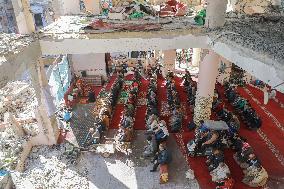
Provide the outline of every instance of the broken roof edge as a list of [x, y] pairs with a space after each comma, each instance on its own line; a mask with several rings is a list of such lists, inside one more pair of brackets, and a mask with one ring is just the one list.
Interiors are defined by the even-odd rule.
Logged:
[[[34, 33], [30, 35], [14, 34], [0, 33], [0, 40], [1, 38], [0, 45], [0, 57], [11, 57], [16, 56], [26, 49], [29, 46], [33, 43], [37, 43], [38, 42], [38, 38], [37, 33]], [[1, 59], [0, 62], [2, 62]]]
[[[283, 82], [284, 78], [284, 66], [278, 61], [274, 59], [270, 56], [265, 54], [262, 54], [246, 47], [244, 47], [232, 41], [226, 41], [218, 40], [210, 44], [210, 48], [215, 52], [229, 61], [235, 64], [250, 73], [250, 74], [272, 86], [272, 87], [277, 85], [282, 82]], [[284, 86], [280, 86], [277, 90], [284, 93]]]
[[145, 38], [143, 39], [152, 38], [173, 38], [179, 36], [190, 35], [201, 36], [205, 34], [206, 34], [206, 30], [203, 28], [192, 28], [190, 29], [178, 29], [172, 30], [150, 31], [139, 31], [141, 32], [135, 31], [114, 32], [98, 33], [77, 33], [54, 34], [40, 34], [40, 40], [49, 40], [60, 41], [64, 39], [106, 39], [133, 38]]

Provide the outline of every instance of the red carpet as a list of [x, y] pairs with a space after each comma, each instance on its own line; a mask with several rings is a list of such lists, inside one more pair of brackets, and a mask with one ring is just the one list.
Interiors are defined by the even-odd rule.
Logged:
[[[246, 129], [243, 123], [241, 123], [240, 135], [246, 137], [254, 149], [256, 154], [259, 158], [271, 177], [276, 178], [282, 178], [284, 175], [284, 171], [283, 167], [269, 148], [261, 136], [256, 132], [251, 131]], [[184, 130], [181, 134], [176, 134], [176, 138], [178, 143], [188, 162], [190, 167], [194, 170], [195, 175], [201, 188], [207, 188], [205, 189], [215, 188], [215, 184], [211, 182], [211, 177], [205, 164], [205, 158], [199, 157], [191, 158], [186, 156], [186, 145], [189, 140], [194, 138], [193, 132], [188, 132], [185, 127], [188, 122], [193, 119], [189, 111], [187, 111], [188, 119], [182, 123], [185, 125], [183, 126]], [[241, 182], [243, 177], [242, 169], [237, 164], [233, 158], [233, 151], [229, 149], [225, 151], [225, 160], [230, 169], [232, 176], [236, 180], [235, 187], [237, 189], [249, 189], [249, 187]], [[180, 78], [175, 78], [177, 89], [182, 103], [186, 100], [186, 95], [183, 91]], [[227, 104], [229, 110], [233, 110], [231, 106]], [[213, 120], [215, 115], [212, 115]], [[181, 138], [182, 142], [178, 139]], [[220, 93], [224, 94], [223, 92]]]
[[110, 125], [110, 129], [118, 129], [119, 127], [119, 125], [123, 111], [124, 111], [124, 105], [122, 104], [116, 104], [115, 108], [114, 109], [113, 117], [112, 117]]
[[190, 167], [194, 172], [196, 178], [199, 184], [202, 189], [204, 188], [208, 189], [212, 188], [213, 189], [215, 188], [215, 184], [211, 181], [211, 177], [209, 173], [208, 169], [205, 163], [206, 159], [205, 157], [196, 157], [192, 158], [188, 156], [187, 155], [187, 150], [186, 145], [190, 140], [194, 138], [194, 133], [193, 131], [189, 132], [187, 128], [187, 124], [191, 121], [192, 121], [193, 117], [191, 113], [187, 104], [187, 95], [184, 91], [184, 88], [182, 83], [182, 79], [178, 77], [174, 77], [176, 87], [181, 103], [185, 103], [187, 108], [186, 112], [185, 113], [186, 117], [183, 121], [183, 129], [181, 133], [181, 134], [176, 134], [176, 139], [178, 143], [181, 143], [178, 139], [180, 135], [182, 138], [182, 145], [184, 145], [179, 147], [184, 150], [182, 150], [182, 151]]
[[[183, 128], [181, 132], [182, 133], [175, 134], [175, 137], [178, 144], [182, 152], [190, 167], [194, 172], [196, 178], [199, 184], [201, 189], [213, 189], [215, 188], [215, 184], [211, 182], [211, 177], [209, 173], [205, 163], [206, 159], [202, 157], [191, 158], [187, 156], [186, 143], [187, 145], [188, 141], [194, 138], [194, 133], [192, 132], [188, 132], [186, 126], [188, 122], [192, 120], [192, 116], [189, 110], [189, 106], [185, 106], [187, 107], [187, 111], [185, 112], [186, 118], [183, 122]], [[167, 101], [165, 82], [165, 80], [163, 79], [158, 79], [158, 104], [160, 112], [161, 110], [161, 101]], [[181, 103], [186, 103], [187, 100], [186, 93], [183, 92], [183, 87], [181, 83], [182, 82], [181, 78], [176, 77], [175, 82], [178, 94], [181, 101]], [[161, 115], [161, 119], [163, 119], [168, 122], [168, 117], [162, 117]]]
[[251, 105], [260, 116], [262, 120], [262, 125], [261, 130], [269, 139], [276, 148], [276, 149], [280, 151], [282, 156], [283, 156], [284, 150], [284, 131], [283, 124], [279, 123], [277, 120], [282, 120], [283, 123], [283, 120], [284, 114], [279, 118], [278, 116], [276, 121], [275, 119], [274, 121], [271, 116], [270, 116], [266, 113], [263, 110], [257, 103], [257, 102], [253, 100], [251, 96], [248, 94], [244, 88], [238, 88], [238, 93], [239, 91], [240, 95], [249, 100], [249, 101]]
[[[140, 130], [144, 130], [145, 128], [145, 121], [146, 105], [139, 107], [137, 107], [136, 112], [134, 125], [134, 129]], [[121, 117], [123, 113], [124, 109], [124, 105], [122, 104], [117, 104], [114, 109], [114, 111], [110, 126], [110, 129], [117, 129], [119, 128], [119, 124], [121, 120]], [[141, 93], [146, 92], [147, 92], [148, 85], [148, 81], [144, 79], [141, 80], [141, 85], [139, 88], [138, 98], [140, 95], [141, 97]], [[125, 78], [125, 80], [131, 80], [133, 79], [133, 75], [127, 75]]]
[[[246, 138], [251, 146], [254, 148], [255, 153], [262, 163], [263, 166], [267, 171], [270, 177], [279, 178], [284, 178], [284, 168], [272, 152], [268, 144], [265, 143], [264, 137], [267, 131], [272, 133], [276, 133], [276, 127], [268, 124], [272, 120], [270, 119], [264, 121], [264, 124], [258, 132], [254, 131], [248, 130], [240, 118], [241, 124], [240, 135]], [[236, 181], [236, 188], [251, 188], [241, 183], [242, 175], [243, 175], [239, 167], [232, 158], [233, 157], [228, 155], [232, 152], [226, 152], [225, 155], [226, 160], [234, 177], [233, 177]], [[245, 96], [243, 89], [239, 89], [240, 94], [251, 101], [249, 102], [253, 105], [252, 101], [247, 94]], [[224, 98], [225, 100], [223, 88], [219, 86], [217, 88], [221, 95], [223, 100]], [[226, 107], [228, 110], [232, 111], [233, 107], [225, 101]], [[272, 141], [274, 137], [268, 139]], [[263, 118], [263, 114], [259, 114]], [[282, 145], [283, 143], [283, 137], [282, 139]], [[255, 110], [259, 113], [257, 109]], [[284, 152], [281, 150], [282, 154]]]
[[[246, 88], [252, 93], [253, 97], [257, 99], [261, 104], [259, 105], [262, 110], [272, 114], [273, 116], [277, 118], [277, 119], [282, 125], [284, 128], [284, 108], [281, 108], [280, 104], [278, 103], [273, 100], [269, 100], [268, 104], [266, 105], [263, 104], [264, 98], [263, 91], [261, 91], [261, 90], [249, 85], [247, 85]], [[284, 99], [282, 99], [284, 96], [284, 95], [278, 92], [276, 96], [279, 101], [283, 104], [284, 104]]]
[[[158, 109], [161, 114], [162, 106], [162, 101], [167, 101], [167, 92], [165, 84], [165, 79], [158, 77], [157, 82], [157, 91], [158, 105]], [[167, 116], [160, 116], [160, 119], [166, 121], [167, 125], [169, 124], [169, 117]]]
[[[144, 130], [146, 129], [145, 124], [145, 117], [147, 106], [145, 105], [139, 105], [141, 106], [137, 106], [136, 111], [134, 126], [134, 129], [137, 130]], [[141, 86], [139, 88], [138, 99], [139, 101], [139, 97], [146, 97], [145, 94], [147, 94], [148, 87], [149, 83], [147, 79], [142, 78], [141, 81]]]
[[114, 73], [110, 78], [109, 82], [107, 84], [105, 89], [107, 90], [105, 91], [109, 91], [111, 88], [113, 84], [117, 77], [116, 73], [115, 75]]

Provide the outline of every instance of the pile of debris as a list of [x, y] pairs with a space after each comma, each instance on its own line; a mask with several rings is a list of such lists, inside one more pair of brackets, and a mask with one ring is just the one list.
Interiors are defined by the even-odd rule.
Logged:
[[25, 137], [18, 137], [12, 128], [6, 128], [0, 132], [0, 169], [11, 170], [13, 170], [17, 164], [17, 159], [18, 161], [19, 156], [23, 149], [23, 145], [27, 138]]
[[85, 189], [89, 188], [89, 183], [87, 179], [82, 175], [85, 173], [78, 173], [74, 164], [70, 159], [77, 160], [80, 154], [80, 153], [73, 145], [69, 143], [65, 143], [57, 146], [43, 146], [33, 147], [32, 151], [27, 159], [25, 163], [25, 170], [23, 173], [15, 172], [11, 173], [14, 184], [17, 189], [27, 189], [44, 188], [63, 189], [76, 188]]
[[14, 170], [15, 170], [21, 158], [21, 155], [24, 149], [24, 146], [27, 142], [30, 136], [35, 136], [39, 134], [39, 130], [37, 121], [35, 118], [35, 110], [38, 104], [35, 96], [35, 92], [33, 88], [26, 82], [18, 81], [8, 83], [5, 87], [0, 89], [0, 188], [3, 188], [9, 181], [9, 173]]
[[155, 19], [155, 17], [159, 15], [160, 17], [179, 16], [184, 16], [187, 14], [188, 10], [187, 4], [180, 2], [176, 0], [168, 0], [167, 2], [160, 5], [153, 6], [149, 4], [146, 4], [146, 2], [136, 2], [138, 1], [126, 2], [128, 1], [121, 2], [111, 9], [109, 13], [108, 14], [109, 19], [117, 19], [121, 20], [128, 19], [141, 19], [139, 18], [148, 19]]
[[278, 50], [284, 48], [284, 44], [282, 43], [284, 35], [284, 28], [283, 26], [284, 22], [284, 18], [280, 16], [264, 16], [266, 15], [258, 16], [252, 16], [244, 15], [240, 18], [235, 18], [231, 17], [227, 19], [226, 24], [221, 28], [216, 29], [210, 33], [213, 39], [224, 42], [228, 43], [233, 42], [245, 48], [250, 49], [262, 54], [263, 56], [267, 56], [281, 63], [284, 59], [284, 55], [283, 50]]
[[11, 53], [15, 54], [17, 53], [23, 48], [27, 46], [34, 41], [34, 38], [31, 36], [27, 35], [13, 34], [1, 33], [0, 36], [0, 54], [4, 55], [5, 54]]
[[0, 188], [4, 188], [8, 182], [9, 180], [9, 172], [15, 169], [20, 159], [21, 154], [23, 150], [23, 145], [26, 141], [27, 137], [19, 137], [11, 127], [7, 128], [2, 128], [1, 126], [0, 135]]
[[30, 84], [24, 81], [12, 81], [14, 82], [9, 82], [6, 86], [0, 89], [0, 121], [4, 121], [4, 114], [5, 112], [9, 112], [13, 114], [16, 118], [23, 119], [35, 118], [34, 111], [38, 104], [35, 91], [34, 88], [32, 88]]
[[234, 4], [230, 5], [233, 6], [236, 12], [246, 14], [248, 15], [259, 14], [269, 13], [273, 11], [272, 4], [273, 3], [269, 0], [236, 0]]

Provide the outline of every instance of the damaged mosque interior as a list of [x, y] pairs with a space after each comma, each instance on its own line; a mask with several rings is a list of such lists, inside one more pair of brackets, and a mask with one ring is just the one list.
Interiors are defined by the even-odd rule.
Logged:
[[0, 189], [188, 189], [284, 189], [284, 0], [0, 0]]

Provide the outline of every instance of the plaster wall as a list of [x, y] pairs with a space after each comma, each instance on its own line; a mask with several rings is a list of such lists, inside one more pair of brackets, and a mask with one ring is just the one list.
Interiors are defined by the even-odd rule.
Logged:
[[100, 5], [100, 0], [84, 0], [86, 11], [89, 11], [94, 14], [100, 14], [101, 10]]
[[67, 0], [58, 0], [60, 1], [60, 5], [62, 12], [63, 15], [72, 15], [79, 14], [80, 12], [80, 7], [79, 0], [71, 0], [73, 1]]
[[163, 69], [162, 67], [163, 72], [163, 76], [165, 77], [168, 71], [168, 70], [173, 71], [175, 71], [175, 65], [176, 55], [176, 51], [175, 49], [173, 50], [167, 50], [163, 51]]
[[105, 77], [106, 77], [106, 71], [105, 54], [103, 53], [95, 53], [97, 54], [91, 53], [93, 54], [86, 54], [80, 55], [82, 54], [76, 54], [72, 55], [72, 63], [74, 71], [76, 74], [81, 75], [81, 71], [87, 70], [87, 75], [101, 75]]

